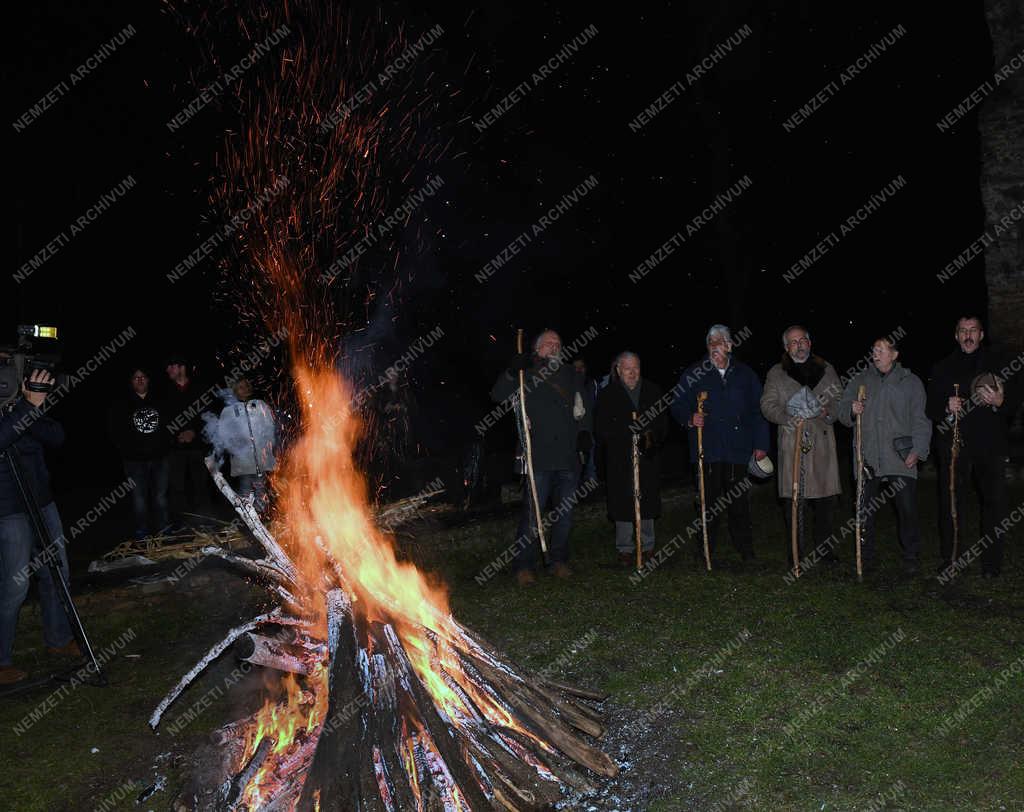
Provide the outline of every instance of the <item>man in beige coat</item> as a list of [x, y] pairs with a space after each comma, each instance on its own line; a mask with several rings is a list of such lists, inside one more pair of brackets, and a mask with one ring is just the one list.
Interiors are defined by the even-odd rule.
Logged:
[[[795, 452], [795, 425], [803, 417], [803, 481], [802, 492], [805, 516], [813, 515], [813, 544], [809, 543], [806, 522], [799, 540], [799, 555], [804, 560], [814, 549], [831, 564], [838, 561], [834, 548], [833, 517], [836, 497], [841, 491], [833, 425], [837, 418], [842, 389], [839, 378], [833, 367], [821, 358], [811, 353], [811, 337], [805, 328], [794, 324], [783, 333], [782, 340], [785, 351], [781, 361], [769, 370], [760, 403], [762, 412], [768, 421], [778, 426], [778, 486], [783, 505], [788, 539], [792, 532], [792, 481]], [[792, 559], [791, 545], [786, 545]]]

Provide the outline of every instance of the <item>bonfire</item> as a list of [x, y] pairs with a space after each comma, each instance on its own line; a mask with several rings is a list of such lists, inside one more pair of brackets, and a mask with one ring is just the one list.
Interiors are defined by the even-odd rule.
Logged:
[[310, 394], [304, 434], [286, 460], [278, 525], [289, 540], [281, 544], [260, 520], [251, 502], [236, 495], [210, 457], [210, 473], [262, 548], [265, 557], [253, 560], [216, 546], [206, 549], [241, 569], [272, 592], [281, 605], [233, 629], [184, 676], [152, 714], [150, 725], [156, 728], [166, 710], [209, 664], [234, 645], [249, 660], [280, 673], [286, 697], [268, 703], [255, 715], [218, 729], [210, 739], [227, 754], [221, 762], [228, 768], [215, 793], [217, 809], [345, 809], [427, 810], [542, 809], [557, 803], [565, 786], [587, 793], [595, 789], [579, 766], [604, 776], [616, 775], [617, 766], [584, 738], [602, 736], [601, 715], [584, 700], [602, 700], [602, 695], [533, 675], [511, 664], [495, 648], [452, 618], [444, 589], [432, 584], [413, 564], [396, 559], [393, 541], [373, 524], [361, 476], [351, 463], [357, 420], [349, 410], [350, 395], [338, 374], [304, 370], [299, 386]]
[[194, 782], [181, 801], [224, 809], [418, 810], [542, 809], [557, 803], [568, 788], [590, 792], [592, 775], [613, 776], [618, 767], [589, 740], [602, 734], [601, 716], [589, 703], [603, 696], [527, 673], [451, 616], [445, 588], [396, 555], [394, 540], [375, 523], [363, 475], [366, 449], [386, 449], [387, 438], [374, 437], [376, 415], [367, 411], [366, 382], [343, 378], [349, 337], [366, 326], [368, 312], [395, 312], [403, 286], [425, 244], [415, 229], [431, 219], [419, 211], [437, 191], [437, 165], [452, 139], [432, 140], [439, 127], [427, 118], [455, 96], [429, 66], [429, 44], [443, 32], [428, 28], [414, 34], [386, 25], [376, 7], [362, 23], [336, 4], [302, 0], [282, 4], [257, 1], [218, 9], [181, 7], [200, 16], [187, 25], [202, 43], [242, 40], [241, 53], [250, 52], [245, 72], [212, 53], [199, 87], [217, 83], [238, 115], [238, 126], [226, 132], [210, 204], [224, 216], [229, 256], [222, 258], [222, 295], [232, 301], [247, 334], [287, 335], [286, 387], [300, 429], [273, 478], [277, 507], [268, 529], [248, 501], [235, 495], [211, 458], [210, 473], [264, 553], [254, 560], [218, 546], [203, 551], [226, 560], [269, 590], [277, 606], [228, 632], [173, 688], [149, 719], [155, 729], [169, 706], [228, 649], [264, 667], [281, 689], [258, 713], [220, 728], [199, 761], [217, 764], [216, 775], [202, 779], [204, 801]]

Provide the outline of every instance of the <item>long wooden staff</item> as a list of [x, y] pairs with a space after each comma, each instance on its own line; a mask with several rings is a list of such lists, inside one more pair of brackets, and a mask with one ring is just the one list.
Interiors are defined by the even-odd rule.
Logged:
[[[541, 517], [541, 511], [536, 486], [533, 463], [532, 450], [532, 445], [527, 417], [525, 391], [525, 370], [519, 369], [519, 399], [520, 411], [526, 456], [526, 466], [528, 479], [542, 555], [545, 565], [547, 554], [547, 547]], [[520, 328], [517, 332], [517, 350], [521, 355], [524, 351], [524, 331]]]
[[[959, 425], [959, 411], [953, 414], [953, 434], [951, 452], [949, 479], [950, 506], [953, 533], [952, 558], [950, 563], [955, 562], [958, 556], [958, 512], [956, 498], [956, 468], [961, 440]], [[955, 397], [960, 398], [959, 383], [954, 384]]]
[[799, 558], [799, 531], [800, 471], [802, 463], [802, 439], [804, 419], [800, 417], [796, 422], [794, 434], [795, 440], [792, 479], [791, 534], [791, 547], [795, 577], [799, 578], [801, 574]]
[[[703, 427], [697, 426], [699, 488], [704, 554], [707, 572], [712, 570], [708, 535], [705, 486], [704, 463], [703, 434]], [[704, 415], [703, 405], [708, 396], [707, 391], [699, 391], [697, 397], [697, 414]]]
[[[635, 521], [636, 555], [636, 569], [640, 570], [642, 566], [641, 515], [640, 473], [639, 458], [639, 434], [632, 431], [632, 456], [634, 511]], [[632, 414], [632, 421], [635, 425], [638, 416], [635, 410]]]
[[[857, 472], [855, 513], [856, 569], [858, 580], [862, 580], [863, 575], [862, 562], [862, 514], [864, 475], [862, 444], [862, 414], [858, 414], [856, 418], [855, 436], [856, 444], [856, 458]], [[860, 385], [857, 400], [863, 404], [866, 394], [866, 385]]]

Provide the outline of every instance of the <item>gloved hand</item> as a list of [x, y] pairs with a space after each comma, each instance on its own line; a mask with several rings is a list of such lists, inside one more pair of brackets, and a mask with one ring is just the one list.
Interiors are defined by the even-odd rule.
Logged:
[[801, 417], [803, 410], [803, 393], [804, 389], [801, 388], [791, 396], [786, 405], [786, 413], [792, 417]]
[[574, 397], [573, 416], [575, 420], [580, 420], [584, 417], [586, 413], [581, 394], [577, 392]]
[[789, 400], [786, 407], [788, 414], [793, 417], [805, 419], [812, 419], [819, 416], [822, 412], [822, 407], [817, 398], [810, 389], [805, 386], [796, 392]]
[[591, 435], [588, 431], [580, 431], [577, 435], [576, 450], [584, 454], [589, 453], [593, 446], [593, 439]]
[[508, 370], [513, 373], [529, 370], [532, 366], [532, 353], [520, 353], [513, 356], [509, 364]]

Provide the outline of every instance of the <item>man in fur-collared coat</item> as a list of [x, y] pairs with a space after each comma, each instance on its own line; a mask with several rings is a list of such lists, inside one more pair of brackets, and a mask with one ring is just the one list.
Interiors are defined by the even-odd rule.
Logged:
[[833, 517], [837, 494], [841, 492], [838, 463], [833, 425], [837, 418], [842, 387], [835, 369], [823, 359], [811, 353], [811, 337], [805, 328], [794, 324], [783, 333], [782, 339], [785, 352], [781, 362], [772, 367], [767, 376], [761, 400], [761, 409], [767, 419], [778, 426], [778, 487], [784, 510], [788, 538], [792, 532], [792, 481], [795, 452], [795, 425], [800, 418], [804, 418], [803, 495], [806, 519], [813, 513], [813, 536], [806, 531], [810, 524], [806, 521], [799, 542], [801, 559], [820, 546], [819, 554], [834, 562]]

